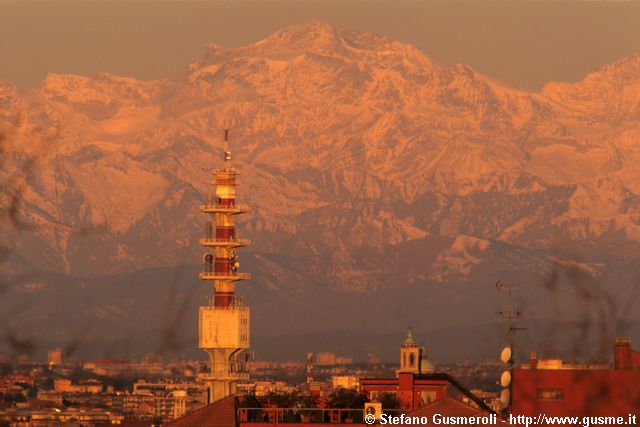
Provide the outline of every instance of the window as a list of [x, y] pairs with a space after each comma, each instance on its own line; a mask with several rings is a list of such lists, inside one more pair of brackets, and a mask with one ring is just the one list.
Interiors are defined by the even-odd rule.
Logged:
[[564, 389], [536, 389], [536, 400], [564, 400]]
[[434, 391], [421, 391], [420, 394], [421, 400], [421, 404], [423, 405], [431, 403], [435, 401], [436, 399], [436, 392]]

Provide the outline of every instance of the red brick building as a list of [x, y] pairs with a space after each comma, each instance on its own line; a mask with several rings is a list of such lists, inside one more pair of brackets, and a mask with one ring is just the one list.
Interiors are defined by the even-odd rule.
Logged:
[[626, 416], [630, 414], [640, 414], [640, 352], [631, 350], [631, 341], [627, 339], [615, 339], [614, 367], [563, 364], [560, 360], [538, 360], [533, 353], [530, 363], [514, 370], [513, 374], [511, 411], [513, 415], [536, 416], [541, 413], [550, 416]]
[[400, 367], [395, 378], [378, 379], [366, 378], [360, 380], [360, 388], [369, 401], [378, 401], [382, 393], [390, 393], [396, 396], [403, 411], [411, 412], [435, 402], [448, 397], [454, 392], [465, 396], [483, 410], [489, 412], [493, 412], [484, 402], [454, 380], [450, 375], [443, 373], [435, 373], [433, 364], [427, 360], [425, 349], [416, 344], [412, 331], [409, 329], [407, 336], [400, 349]]

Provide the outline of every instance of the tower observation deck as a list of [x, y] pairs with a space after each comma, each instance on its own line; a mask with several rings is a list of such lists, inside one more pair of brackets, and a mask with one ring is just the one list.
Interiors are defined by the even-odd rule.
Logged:
[[207, 203], [199, 207], [208, 217], [205, 227], [205, 237], [200, 240], [200, 245], [206, 249], [203, 258], [203, 269], [199, 276], [202, 280], [213, 283], [214, 293], [208, 300], [208, 304], [199, 308], [199, 347], [209, 354], [211, 368], [209, 372], [200, 374], [199, 378], [209, 384], [209, 400], [212, 402], [236, 393], [236, 382], [248, 379], [248, 373], [246, 366], [250, 344], [250, 310], [235, 295], [235, 286], [240, 281], [250, 279], [250, 274], [238, 271], [239, 267], [237, 252], [239, 248], [250, 245], [250, 240], [240, 239], [235, 227], [235, 216], [248, 212], [247, 207], [236, 203], [237, 172], [231, 165], [231, 152], [228, 146], [228, 129], [224, 131], [224, 164], [222, 169], [216, 170], [213, 182], [215, 192]]

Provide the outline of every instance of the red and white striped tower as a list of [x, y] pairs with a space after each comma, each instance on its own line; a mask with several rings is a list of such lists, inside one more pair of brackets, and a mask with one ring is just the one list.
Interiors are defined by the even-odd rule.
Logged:
[[236, 393], [236, 382], [248, 379], [248, 373], [246, 368], [247, 352], [250, 346], [250, 310], [235, 295], [235, 284], [242, 280], [250, 279], [250, 274], [238, 271], [237, 249], [250, 244], [249, 240], [239, 239], [235, 226], [235, 216], [247, 212], [247, 208], [236, 203], [237, 173], [230, 164], [231, 154], [228, 145], [228, 129], [224, 130], [224, 168], [216, 170], [214, 180], [215, 192], [208, 204], [201, 206], [201, 211], [211, 218], [206, 222], [206, 235], [199, 243], [207, 249], [203, 257], [204, 267], [200, 275], [201, 279], [213, 283], [215, 293], [206, 306], [201, 306], [199, 312], [199, 347], [206, 351], [210, 357], [211, 369], [209, 373], [201, 374], [200, 378], [210, 384], [210, 402], [214, 401]]

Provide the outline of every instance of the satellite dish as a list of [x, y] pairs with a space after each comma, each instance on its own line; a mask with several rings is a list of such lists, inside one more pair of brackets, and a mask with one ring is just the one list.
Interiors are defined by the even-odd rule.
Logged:
[[511, 382], [511, 373], [508, 371], [504, 371], [501, 376], [500, 379], [500, 385], [503, 387], [508, 387]]
[[503, 405], [508, 406], [510, 403], [510, 393], [509, 389], [505, 389], [501, 391], [500, 396], [500, 401]]
[[504, 347], [500, 355], [500, 359], [503, 363], [507, 364], [511, 360], [512, 352], [511, 348], [507, 346], [508, 347]]

